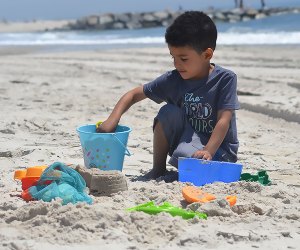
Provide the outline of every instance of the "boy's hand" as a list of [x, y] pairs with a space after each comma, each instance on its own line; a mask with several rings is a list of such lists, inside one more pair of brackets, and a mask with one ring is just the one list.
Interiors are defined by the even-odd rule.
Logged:
[[203, 150], [199, 150], [195, 152], [192, 156], [193, 158], [197, 158], [207, 160], [212, 160], [212, 156], [210, 152], [204, 149]]
[[109, 133], [114, 132], [117, 125], [118, 124], [115, 124], [111, 122], [108, 120], [107, 120], [103, 122], [96, 128], [96, 132], [101, 133]]
[[115, 106], [112, 112], [108, 118], [108, 119], [98, 126], [96, 130], [99, 133], [109, 133], [114, 132], [117, 126], [122, 115], [134, 104], [146, 98], [146, 94], [145, 96], [143, 89], [143, 85], [140, 86], [135, 88], [129, 91], [124, 95], [121, 98]]

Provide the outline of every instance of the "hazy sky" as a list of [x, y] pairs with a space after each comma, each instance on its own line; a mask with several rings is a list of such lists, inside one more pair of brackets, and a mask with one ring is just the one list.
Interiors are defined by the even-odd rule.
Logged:
[[[22, 20], [45, 19], [68, 19], [77, 18], [92, 14], [108, 12], [125, 12], [161, 10], [168, 9], [177, 10], [180, 5], [186, 10], [206, 9], [211, 6], [218, 8], [230, 8], [234, 7], [234, 0], [149, 0], [151, 1], [143, 0], [0, 0], [0, 20], [3, 19], [14, 21]], [[271, 7], [280, 6], [300, 6], [300, 0], [265, 0], [266, 4]], [[256, 7], [260, 6], [260, 0], [244, 0], [245, 5], [251, 7]]]

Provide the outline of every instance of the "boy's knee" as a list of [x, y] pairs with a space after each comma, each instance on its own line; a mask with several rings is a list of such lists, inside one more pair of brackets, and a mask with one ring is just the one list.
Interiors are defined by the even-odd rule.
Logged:
[[183, 122], [184, 117], [183, 114], [182, 109], [172, 104], [167, 104], [163, 106], [162, 106], [159, 111], [158, 114], [155, 119], [154, 125], [155, 127], [156, 122], [159, 121], [163, 124], [167, 123], [170, 126], [177, 124], [182, 124]]

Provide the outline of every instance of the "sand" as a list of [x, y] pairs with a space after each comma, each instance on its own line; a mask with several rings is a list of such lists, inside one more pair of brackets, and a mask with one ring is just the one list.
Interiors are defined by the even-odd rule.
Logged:
[[[217, 201], [200, 206], [198, 210], [208, 213], [208, 220], [193, 219], [187, 220], [167, 214], [151, 216], [141, 212], [129, 213], [124, 209], [152, 200], [159, 204], [166, 201], [183, 208], [187, 206], [181, 194], [181, 188], [186, 184], [175, 181], [168, 183], [170, 176], [153, 181], [145, 181], [140, 177], [152, 167], [152, 120], [160, 106], [149, 100], [145, 100], [134, 106], [122, 117], [121, 123], [130, 126], [132, 130], [129, 139], [129, 150], [135, 155], [125, 158], [123, 173], [127, 176], [128, 190], [109, 196], [93, 196], [94, 205], [79, 204], [62, 206], [59, 200], [50, 203], [38, 202], [25, 202], [20, 198], [21, 184], [13, 179], [13, 174], [16, 169], [62, 161], [66, 163], [84, 164], [76, 126], [95, 122], [106, 118], [121, 95], [132, 88], [149, 81], [172, 67], [171, 59], [166, 48], [149, 48], [49, 53], [39, 53], [38, 49], [0, 48], [0, 136], [0, 249], [172, 249], [198, 249], [202, 248], [217, 249], [299, 249], [300, 239], [300, 155], [299, 151], [300, 139], [300, 47], [266, 47], [232, 46], [218, 48], [213, 61], [236, 72], [238, 76], [239, 99], [243, 108], [237, 112], [240, 145], [239, 162], [243, 164], [243, 171], [254, 173], [262, 169], [266, 170], [272, 181], [272, 186], [263, 186], [257, 183], [237, 182], [228, 184], [220, 183], [205, 185], [202, 189], [217, 196]], [[227, 194], [237, 195], [237, 204], [231, 208], [222, 201]]]

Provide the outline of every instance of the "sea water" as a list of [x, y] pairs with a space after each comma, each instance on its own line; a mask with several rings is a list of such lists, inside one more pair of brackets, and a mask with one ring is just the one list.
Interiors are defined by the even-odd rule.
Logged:
[[[83, 49], [87, 47], [100, 48], [128, 47], [153, 46], [162, 46], [164, 42], [165, 27], [152, 28], [131, 30], [116, 30], [94, 31], [71, 31], [53, 32], [49, 31], [45, 32], [21, 33], [0, 33], [0, 46], [28, 46], [35, 45], [44, 46], [53, 46], [65, 49], [69, 48], [78, 49]], [[217, 22], [218, 36], [217, 45], [265, 45], [272, 44], [276, 45], [291, 44], [300, 45], [300, 13], [289, 13], [291, 14], [274, 15], [274, 16], [242, 22], [230, 23], [225, 23]]]

